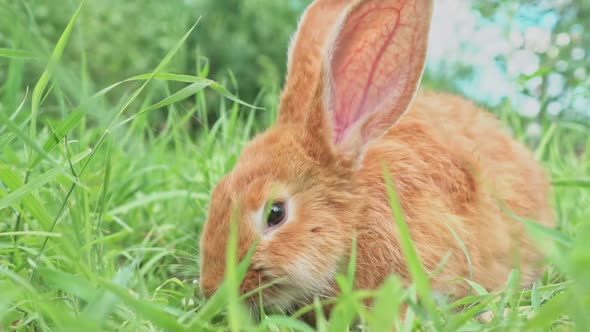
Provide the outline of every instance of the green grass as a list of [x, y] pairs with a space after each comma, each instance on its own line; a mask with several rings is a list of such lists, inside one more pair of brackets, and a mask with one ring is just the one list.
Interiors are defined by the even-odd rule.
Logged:
[[[253, 108], [230, 93], [235, 85], [232, 80], [226, 87], [206, 78], [207, 62], [198, 63], [194, 73], [173, 73], [166, 71], [192, 30], [176, 37], [177, 43], [153, 70], [93, 91], [91, 76], [84, 66], [71, 66], [62, 56], [72, 38], [83, 38], [76, 30], [77, 18], [75, 14], [58, 41], [45, 41], [51, 47], [48, 53], [25, 43], [26, 37], [42, 38], [27, 30], [16, 31], [24, 45], [0, 48], [0, 71], [6, 71], [0, 87], [0, 331], [192, 331], [201, 330], [314, 331], [297, 318], [306, 310], [318, 314], [317, 331], [340, 331], [346, 329], [384, 331], [395, 325], [401, 330], [484, 331], [529, 330], [590, 330], [590, 165], [588, 125], [562, 122], [548, 125], [540, 142], [528, 142], [554, 178], [553, 198], [560, 229], [553, 231], [531, 226], [530, 230], [548, 254], [549, 266], [544, 276], [529, 291], [517, 288], [518, 270], [511, 274], [504, 292], [489, 293], [474, 283], [471, 296], [451, 302], [432, 295], [426, 274], [418, 262], [392, 189], [391, 203], [403, 240], [403, 248], [414, 282], [405, 289], [397, 276], [391, 276], [378, 291], [354, 291], [352, 287], [353, 267], [337, 279], [343, 293], [334, 300], [334, 316], [323, 318], [318, 303], [289, 316], [269, 312], [258, 321], [249, 318], [236, 291], [246, 265], [230, 266], [227, 281], [212, 299], [204, 301], [197, 288], [199, 256], [198, 241], [212, 187], [232, 166], [249, 137], [274, 122], [275, 110]], [[524, 123], [508, 109], [501, 109], [499, 115], [523, 141]], [[403, 322], [396, 318], [400, 303], [407, 303], [411, 311]], [[31, 72], [39, 79], [28, 89], [21, 78]], [[369, 295], [377, 298], [373, 309], [364, 308], [361, 301]], [[217, 120], [209, 120], [210, 109], [216, 110]], [[229, 250], [228, 261], [237, 263], [235, 255]], [[89, 58], [82, 50], [81, 59]]]

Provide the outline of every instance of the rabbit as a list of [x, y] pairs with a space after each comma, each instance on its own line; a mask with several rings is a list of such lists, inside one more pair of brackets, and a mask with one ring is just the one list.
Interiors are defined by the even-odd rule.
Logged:
[[[533, 243], [524, 226], [507, 213], [502, 204], [515, 214], [549, 227], [554, 227], [548, 175], [526, 146], [514, 139], [490, 113], [463, 97], [419, 89], [425, 65], [433, 0], [315, 0], [302, 15], [288, 51], [286, 80], [280, 96], [276, 123], [269, 129], [253, 138], [243, 150], [234, 167], [214, 188], [200, 241], [200, 288], [205, 297], [211, 297], [223, 280], [231, 217], [236, 215], [238, 231], [238, 258], [243, 259], [251, 245], [256, 244], [240, 290], [243, 295], [269, 283], [276, 282], [261, 292], [264, 304], [290, 310], [312, 303], [314, 297], [329, 298], [338, 294], [335, 276], [345, 270], [351, 256], [352, 244], [356, 244], [355, 289], [378, 289], [389, 275], [396, 274], [409, 284], [410, 276], [400, 244], [400, 235], [392, 214], [384, 170], [389, 171], [412, 240], [424, 269], [432, 273], [446, 257], [446, 262], [430, 281], [435, 291], [455, 297], [467, 296], [470, 284], [457, 278], [471, 279], [489, 291], [500, 289], [514, 267], [514, 253], [518, 254], [523, 288], [539, 277], [543, 255]], [[460, 246], [463, 243], [472, 263]]]

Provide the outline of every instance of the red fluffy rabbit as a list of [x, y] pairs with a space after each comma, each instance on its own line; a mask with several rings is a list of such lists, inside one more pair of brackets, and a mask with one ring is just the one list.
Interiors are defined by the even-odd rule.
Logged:
[[515, 249], [519, 254], [523, 283], [529, 283], [538, 273], [537, 263], [542, 257], [532, 244], [523, 226], [509, 217], [497, 202], [502, 203], [516, 214], [549, 226], [554, 225], [548, 199], [548, 179], [540, 165], [523, 145], [511, 138], [491, 115], [463, 98], [430, 92], [417, 92], [424, 66], [433, 0], [317, 0], [305, 12], [289, 51], [287, 80], [281, 97], [278, 123], [249, 143], [233, 170], [222, 179], [213, 193], [208, 217], [201, 240], [201, 289], [209, 297], [224, 278], [225, 257], [232, 209], [237, 208], [239, 231], [239, 255], [244, 256], [253, 241], [258, 241], [240, 291], [247, 292], [278, 278], [277, 284], [263, 291], [264, 302], [288, 309], [309, 303], [314, 296], [329, 297], [337, 293], [333, 277], [348, 263], [353, 236], [357, 243], [356, 288], [375, 289], [392, 273], [409, 278], [383, 175], [383, 162], [389, 169], [413, 240], [424, 267], [429, 271], [434, 270], [445, 256], [450, 255], [445, 267], [432, 280], [432, 287], [441, 293], [464, 296], [470, 287], [465, 281], [451, 281], [458, 277], [470, 278], [469, 264], [453, 231], [462, 239], [470, 255], [475, 281], [489, 290], [501, 287], [513, 267]]

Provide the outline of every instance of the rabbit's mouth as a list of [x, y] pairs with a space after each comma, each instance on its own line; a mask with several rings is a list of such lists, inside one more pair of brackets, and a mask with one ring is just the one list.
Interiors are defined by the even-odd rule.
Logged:
[[262, 308], [266, 314], [273, 312], [277, 312], [290, 315], [294, 314], [304, 307], [313, 303], [315, 297], [319, 297], [320, 301], [324, 300], [329, 297], [321, 294], [313, 294], [309, 293], [305, 290], [295, 287], [295, 286], [282, 283], [276, 283], [268, 286], [263, 286], [256, 292], [247, 298], [247, 302], [254, 316], [260, 316], [260, 312]]
[[336, 267], [324, 266], [320, 273], [314, 267], [309, 268], [308, 260], [293, 258], [290, 265], [286, 267], [270, 266], [259, 261], [254, 262], [246, 273], [240, 290], [251, 308], [256, 311], [260, 308], [271, 309], [277, 309], [282, 312], [294, 312], [301, 308], [314, 303], [316, 298], [322, 302], [333, 297], [335, 292], [334, 277]]
[[246, 296], [246, 301], [250, 308], [251, 313], [255, 317], [259, 317], [262, 309], [264, 313], [277, 312], [284, 314], [293, 314], [298, 313], [298, 315], [310, 310], [299, 310], [314, 303], [315, 298], [322, 302], [333, 297], [332, 291], [326, 290], [314, 290], [303, 288], [301, 286], [288, 282], [287, 278], [277, 279], [260, 278], [259, 286], [248, 292], [241, 293]]
[[242, 293], [246, 298], [249, 305], [254, 309], [262, 307], [266, 309], [270, 309], [273, 308], [281, 310], [289, 310], [298, 302], [297, 300], [300, 296], [301, 291], [287, 283], [285, 279], [273, 279], [266, 276], [258, 276], [256, 287], [248, 287], [247, 279], [242, 285]]

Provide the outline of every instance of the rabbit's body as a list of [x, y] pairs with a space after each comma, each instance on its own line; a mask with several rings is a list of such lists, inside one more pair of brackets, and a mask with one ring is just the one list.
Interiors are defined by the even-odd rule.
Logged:
[[[455, 278], [471, 278], [490, 291], [504, 283], [511, 269], [520, 265], [524, 283], [530, 282], [535, 275], [534, 264], [542, 257], [534, 248], [521, 223], [512, 219], [501, 205], [516, 215], [548, 225], [553, 224], [548, 200], [548, 181], [540, 165], [526, 148], [508, 135], [491, 115], [461, 97], [432, 93], [416, 93], [425, 62], [432, 0], [316, 0], [304, 14], [289, 52], [289, 67], [276, 124], [247, 145], [233, 170], [222, 179], [213, 192], [208, 218], [201, 239], [201, 290], [209, 297], [224, 279], [230, 221], [237, 221], [239, 258], [243, 257], [252, 245], [257, 243], [240, 290], [247, 293], [269, 282], [277, 283], [262, 291], [264, 301], [286, 309], [309, 303], [315, 296], [330, 297], [336, 294], [335, 276], [347, 267], [355, 234], [357, 244], [356, 287], [366, 289], [378, 288], [388, 275], [395, 273], [410, 281], [384, 182], [384, 164], [388, 166], [415, 246], [426, 270], [432, 272], [443, 263], [442, 269], [432, 280], [433, 288], [448, 295], [465, 296], [469, 284]], [[465, 245], [471, 264], [460, 244]]]
[[[446, 258], [446, 265], [434, 280], [433, 287], [446, 293], [462, 296], [470, 286], [465, 281], [445, 282], [457, 277], [470, 278], [470, 269], [465, 253], [449, 228], [453, 230], [465, 245], [470, 257], [475, 281], [487, 289], [496, 289], [504, 283], [515, 263], [515, 250], [520, 251], [522, 282], [527, 285], [538, 271], [532, 265], [541, 257], [525, 234], [523, 225], [501, 210], [496, 200], [501, 200], [514, 214], [552, 226], [553, 220], [547, 202], [549, 187], [544, 171], [525, 147], [511, 138], [491, 115], [463, 98], [445, 94], [425, 93], [418, 96], [404, 118], [382, 138], [372, 144], [355, 179], [363, 192], [361, 202], [371, 202], [365, 205], [356, 226], [358, 234], [358, 268], [361, 272], [357, 281], [360, 288], [374, 288], [390, 273], [400, 273], [406, 277], [405, 262], [397, 237], [398, 232], [391, 215], [389, 196], [383, 181], [381, 159], [387, 163], [414, 243], [426, 269], [432, 271]], [[449, 119], [456, 120], [445, 126]]]

